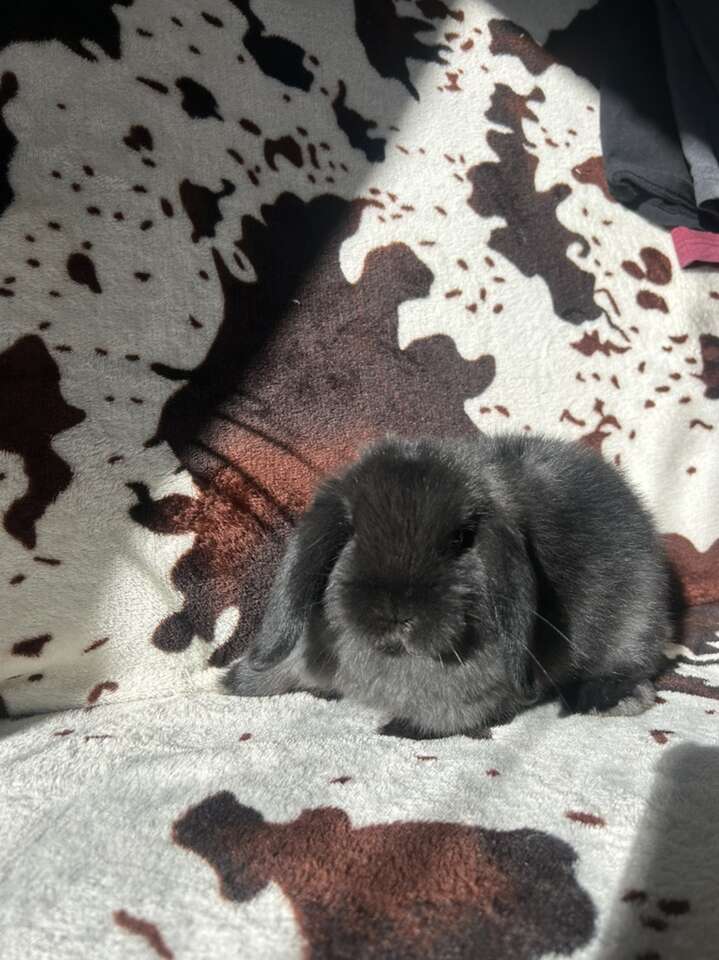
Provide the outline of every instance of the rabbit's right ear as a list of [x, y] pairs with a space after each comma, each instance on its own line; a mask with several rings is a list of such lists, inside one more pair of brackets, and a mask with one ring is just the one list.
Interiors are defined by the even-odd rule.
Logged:
[[301, 639], [314, 605], [321, 600], [332, 568], [340, 552], [351, 536], [352, 528], [337, 481], [330, 481], [322, 487], [291, 537], [271, 589], [267, 607], [260, 629], [250, 648], [249, 659], [254, 668], [265, 669], [287, 657]]

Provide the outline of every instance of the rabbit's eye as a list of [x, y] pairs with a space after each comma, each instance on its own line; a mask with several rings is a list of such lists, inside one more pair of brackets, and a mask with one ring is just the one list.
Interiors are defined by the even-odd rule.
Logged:
[[459, 527], [453, 532], [452, 539], [452, 545], [455, 551], [459, 553], [466, 551], [473, 546], [476, 538], [478, 525], [476, 518], [473, 518]]

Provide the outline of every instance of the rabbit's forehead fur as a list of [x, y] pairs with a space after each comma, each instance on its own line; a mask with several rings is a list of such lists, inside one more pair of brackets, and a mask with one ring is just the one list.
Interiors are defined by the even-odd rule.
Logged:
[[407, 546], [434, 548], [447, 541], [459, 527], [468, 522], [486, 506], [486, 499], [473, 478], [458, 467], [457, 461], [436, 448], [421, 444], [396, 444], [386, 443], [371, 449], [350, 473], [346, 489], [347, 503], [358, 547], [372, 549], [381, 541], [385, 548], [388, 543]]

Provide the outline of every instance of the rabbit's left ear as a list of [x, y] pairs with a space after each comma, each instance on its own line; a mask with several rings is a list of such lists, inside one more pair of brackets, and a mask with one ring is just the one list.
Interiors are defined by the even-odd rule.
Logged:
[[312, 609], [322, 598], [329, 575], [340, 552], [351, 536], [351, 527], [337, 481], [331, 481], [321, 488], [311, 506], [292, 535], [272, 586], [265, 615], [259, 631], [252, 643], [249, 653], [250, 664], [257, 669], [265, 669], [282, 660], [290, 654], [302, 637], [309, 620]]
[[532, 549], [523, 533], [508, 523], [502, 521], [493, 523], [484, 540], [483, 559], [488, 570], [495, 595], [493, 601], [501, 630], [502, 655], [508, 677], [516, 691], [523, 697], [532, 698], [534, 691], [533, 675], [535, 663], [532, 658], [531, 649], [538, 585], [532, 558]]

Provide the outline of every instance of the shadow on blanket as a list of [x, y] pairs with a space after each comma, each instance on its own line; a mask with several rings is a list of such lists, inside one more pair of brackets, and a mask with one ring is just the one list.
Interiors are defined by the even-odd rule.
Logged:
[[620, 960], [628, 956], [627, 944], [632, 944], [632, 956], [648, 958], [671, 957], [711, 958], [717, 955], [719, 887], [719, 831], [716, 826], [717, 799], [719, 795], [719, 748], [683, 743], [668, 749], [656, 768], [653, 790], [638, 828], [621, 887], [617, 890], [619, 902], [608, 922], [609, 939], [616, 946], [605, 954], [606, 960]]

